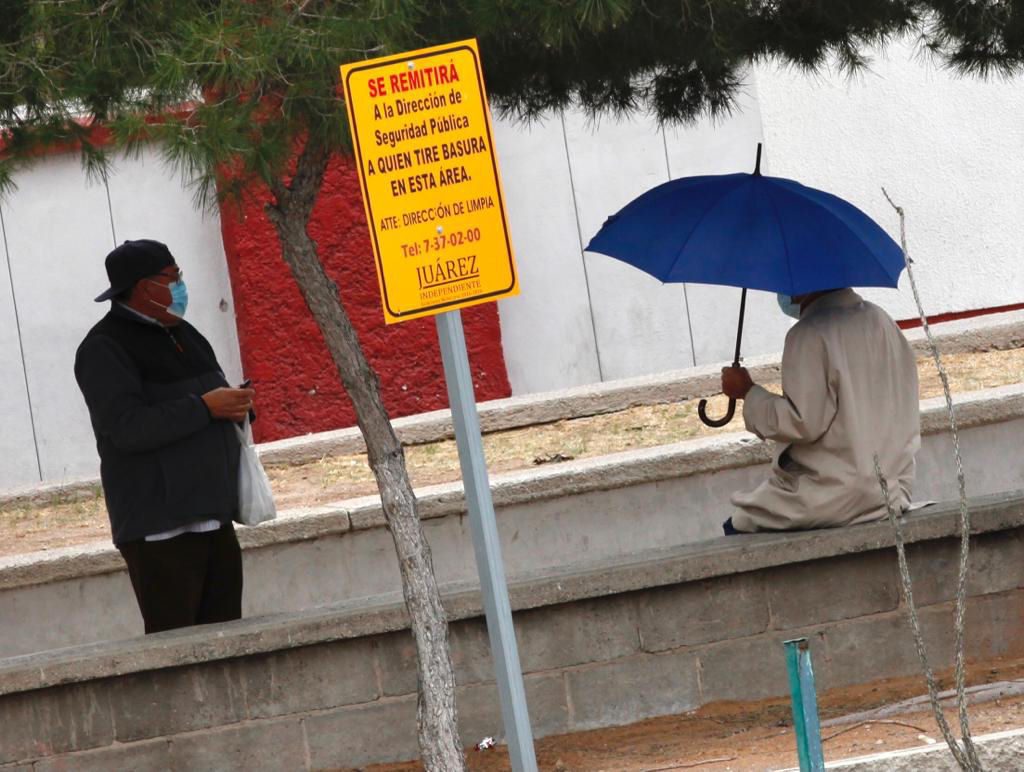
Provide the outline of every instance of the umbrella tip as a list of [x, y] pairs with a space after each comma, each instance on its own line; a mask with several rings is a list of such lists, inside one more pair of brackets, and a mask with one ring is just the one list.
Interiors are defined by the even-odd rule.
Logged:
[[753, 173], [754, 175], [759, 176], [761, 175], [760, 166], [761, 162], [762, 148], [762, 144], [760, 141], [757, 145], [756, 160], [755, 169]]

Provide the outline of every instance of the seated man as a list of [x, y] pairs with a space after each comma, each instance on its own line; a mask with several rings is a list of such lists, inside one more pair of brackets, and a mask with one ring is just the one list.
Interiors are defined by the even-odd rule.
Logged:
[[741, 510], [723, 524], [726, 533], [834, 527], [882, 519], [888, 515], [872, 460], [877, 453], [895, 511], [907, 508], [910, 502], [916, 452], [920, 446], [918, 377], [914, 353], [899, 328], [884, 311], [847, 288], [792, 297], [779, 295], [783, 311], [799, 319], [786, 336], [782, 362], [783, 397], [754, 384], [746, 368], [723, 368], [723, 392], [729, 397], [744, 400], [743, 413], [746, 428], [761, 438], [777, 442], [770, 478], [749, 493], [734, 493], [732, 503]]

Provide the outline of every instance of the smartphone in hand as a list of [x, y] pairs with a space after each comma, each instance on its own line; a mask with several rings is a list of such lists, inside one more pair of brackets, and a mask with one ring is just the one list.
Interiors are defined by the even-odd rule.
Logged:
[[[251, 379], [247, 378], [237, 387], [240, 389], [246, 389], [250, 388], [252, 383]], [[248, 412], [248, 417], [251, 422], [255, 420], [256, 414], [251, 406]]]

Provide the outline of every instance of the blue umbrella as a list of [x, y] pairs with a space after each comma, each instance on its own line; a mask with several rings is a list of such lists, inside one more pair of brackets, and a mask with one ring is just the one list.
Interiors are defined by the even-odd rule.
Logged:
[[[743, 287], [734, 363], [738, 367], [747, 288], [797, 295], [852, 286], [896, 287], [905, 262], [901, 248], [873, 220], [846, 200], [788, 179], [764, 176], [760, 172], [761, 147], [758, 143], [756, 167], [752, 174], [706, 175], [673, 180], [649, 190], [609, 218], [585, 249], [613, 257], [648, 273], [663, 282], [685, 282]], [[721, 426], [732, 420], [736, 401], [732, 399], [724, 419], [707, 419], [704, 399], [698, 408], [706, 425]]]

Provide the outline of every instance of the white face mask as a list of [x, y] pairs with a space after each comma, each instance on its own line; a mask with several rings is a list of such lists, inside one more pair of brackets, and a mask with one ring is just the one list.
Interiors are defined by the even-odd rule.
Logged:
[[801, 309], [800, 304], [794, 302], [791, 296], [783, 293], [777, 293], [777, 301], [780, 308], [784, 314], [792, 318], [796, 319], [800, 318]]

